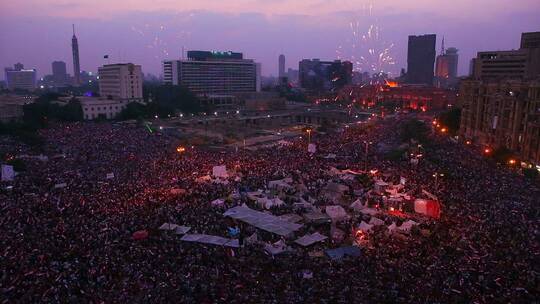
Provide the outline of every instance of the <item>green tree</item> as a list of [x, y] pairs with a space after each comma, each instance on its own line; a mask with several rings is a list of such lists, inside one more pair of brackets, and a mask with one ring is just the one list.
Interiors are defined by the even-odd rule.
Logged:
[[446, 127], [451, 135], [455, 135], [458, 131], [460, 126], [461, 116], [461, 109], [455, 108], [452, 109], [447, 111], [440, 114], [438, 118], [441, 124]]

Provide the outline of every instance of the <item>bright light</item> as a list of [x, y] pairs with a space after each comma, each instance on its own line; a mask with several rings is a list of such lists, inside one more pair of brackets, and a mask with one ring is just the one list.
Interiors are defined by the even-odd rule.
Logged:
[[236, 114], [239, 114], [241, 112], [238, 110], [237, 109]]
[[491, 149], [489, 148], [485, 148], [484, 151], [484, 153], [488, 154], [491, 153]]
[[180, 114], [180, 117], [183, 117], [183, 114]]
[[268, 115], [267, 114], [267, 118], [270, 118], [272, 116]]
[[219, 112], [214, 112], [214, 116], [215, 114], [217, 117], [218, 113]]
[[446, 133], [447, 131], [447, 129], [446, 128], [442, 128], [441, 131], [441, 132]]
[[467, 140], [466, 143], [468, 145], [472, 144], [471, 143], [471, 141]]
[[42, 85], [39, 87], [42, 89], [44, 89], [44, 86]]
[[389, 210], [390, 211], [394, 211], [395, 210], [394, 207], [390, 207]]
[[163, 130], [163, 126], [160, 126], [159, 129], [162, 130]]
[[180, 147], [177, 147], [176, 151], [179, 153], [182, 153], [186, 151], [186, 148], [182, 146], [178, 146]]
[[153, 116], [155, 117], [156, 120], [158, 117], [158, 115]]
[[515, 159], [511, 159], [507, 162], [511, 165], [515, 165], [516, 164], [516, 160]]

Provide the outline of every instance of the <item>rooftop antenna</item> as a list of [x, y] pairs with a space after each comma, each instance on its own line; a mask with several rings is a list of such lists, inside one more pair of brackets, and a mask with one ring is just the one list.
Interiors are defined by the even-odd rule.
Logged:
[[75, 29], [74, 24], [72, 24], [73, 32], [73, 36], [75, 36]]
[[443, 35], [441, 50], [441, 55], [444, 55], [445, 54], [445, 50], [444, 39], [445, 39]]

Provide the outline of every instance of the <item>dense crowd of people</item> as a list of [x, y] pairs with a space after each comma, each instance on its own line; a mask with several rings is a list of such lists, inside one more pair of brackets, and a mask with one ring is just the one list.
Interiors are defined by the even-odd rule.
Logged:
[[[46, 143], [43, 149], [48, 160], [26, 159], [27, 169], [16, 177], [11, 189], [0, 192], [1, 228], [0, 291], [2, 303], [73, 302], [285, 303], [531, 303], [539, 299], [539, 185], [485, 159], [477, 152], [432, 134], [420, 163], [414, 167], [407, 159], [395, 160], [384, 158], [376, 147], [400, 145], [400, 125], [410, 118], [391, 118], [366, 127], [351, 127], [337, 133], [316, 135], [311, 138], [318, 150], [315, 156], [308, 154], [306, 139], [297, 139], [290, 145], [264, 148], [254, 151], [219, 151], [198, 147], [187, 147], [184, 153], [177, 152], [178, 139], [137, 126], [108, 123], [84, 123], [62, 124], [41, 131]], [[164, 221], [189, 226], [193, 232], [226, 236], [228, 224], [221, 209], [211, 206], [210, 201], [228, 196], [239, 189], [264, 189], [269, 181], [292, 176], [303, 183], [310, 196], [323, 200], [320, 185], [330, 167], [361, 170], [366, 167], [406, 178], [410, 189], [427, 189], [439, 197], [444, 205], [441, 219], [433, 222], [425, 234], [412, 234], [404, 239], [381, 233], [374, 235], [360, 256], [336, 261], [299, 250], [273, 258], [258, 248], [242, 248], [232, 254], [229, 248], [180, 241], [178, 236], [157, 229]], [[213, 167], [222, 163], [243, 178], [226, 183], [201, 183], [196, 178], [210, 173]], [[0, 147], [6, 157], [37, 154], [31, 148], [7, 138], [1, 138]], [[133, 240], [132, 233], [147, 230], [150, 236], [143, 240]], [[170, 189], [186, 189], [183, 195], [173, 195]], [[228, 199], [227, 208], [242, 202]], [[363, 142], [371, 142], [366, 158]], [[444, 172], [444, 177], [434, 180], [433, 173]], [[336, 154], [335, 158], [320, 157], [330, 153]]]

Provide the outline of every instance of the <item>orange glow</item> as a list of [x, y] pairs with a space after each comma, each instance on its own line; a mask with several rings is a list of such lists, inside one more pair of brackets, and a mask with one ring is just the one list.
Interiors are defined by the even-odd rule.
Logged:
[[510, 159], [508, 163], [511, 165], [515, 165], [516, 164], [516, 160], [514, 159]]
[[471, 141], [467, 140], [466, 143], [468, 145], [472, 144], [471, 143]]
[[446, 133], [447, 131], [447, 129], [446, 128], [442, 128], [441, 131], [442, 133]]
[[387, 86], [389, 86], [391, 88], [395, 88], [399, 87], [399, 83], [396, 81], [391, 81], [385, 80]]
[[180, 147], [177, 147], [176, 151], [179, 153], [182, 153], [186, 151], [186, 148], [182, 146], [178, 146]]
[[484, 151], [484, 153], [488, 154], [491, 153], [491, 149], [489, 148], [485, 148]]

